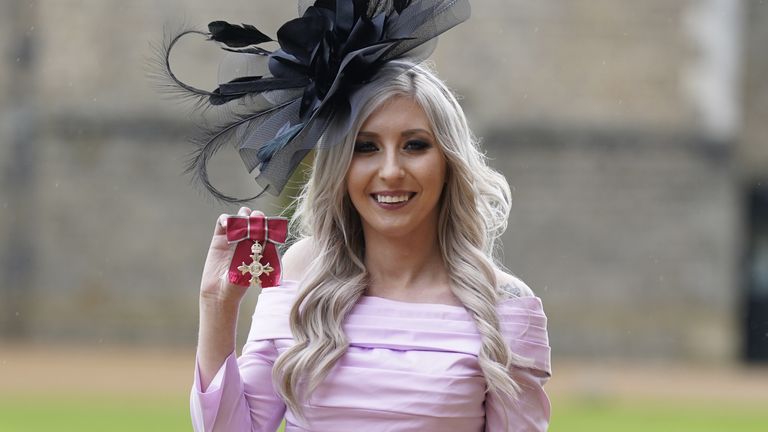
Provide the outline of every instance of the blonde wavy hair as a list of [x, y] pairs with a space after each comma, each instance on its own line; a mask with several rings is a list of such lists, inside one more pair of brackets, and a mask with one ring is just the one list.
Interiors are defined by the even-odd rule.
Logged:
[[478, 360], [487, 382], [487, 391], [497, 394], [501, 400], [513, 400], [521, 389], [509, 373], [512, 366], [529, 366], [528, 361], [510, 351], [502, 336], [496, 305], [504, 294], [496, 288], [494, 249], [497, 239], [506, 229], [511, 203], [510, 188], [505, 178], [489, 166], [468, 126], [464, 113], [452, 92], [427, 66], [391, 62], [366, 87], [367, 95], [348, 136], [339, 136], [338, 127], [332, 126], [324, 136], [325, 143], [338, 142], [333, 146], [320, 143], [308, 181], [297, 198], [291, 228], [299, 238], [311, 236], [316, 255], [300, 284], [300, 291], [290, 313], [290, 325], [295, 344], [279, 356], [272, 369], [276, 388], [290, 410], [304, 420], [302, 404], [324, 379], [349, 346], [342, 326], [344, 319], [365, 291], [369, 278], [364, 262], [365, 246], [360, 218], [352, 204], [346, 190], [345, 175], [350, 163], [357, 134], [364, 120], [379, 106], [393, 96], [409, 96], [424, 109], [448, 163], [447, 184], [443, 192], [438, 224], [438, 241], [443, 260], [449, 276], [451, 290], [471, 315], [482, 339]]

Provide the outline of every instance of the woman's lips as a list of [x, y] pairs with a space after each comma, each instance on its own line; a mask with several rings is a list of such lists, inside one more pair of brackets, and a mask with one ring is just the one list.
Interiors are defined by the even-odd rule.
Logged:
[[[413, 199], [417, 193], [408, 193], [410, 196], [406, 201], [396, 202], [395, 203], [379, 202], [376, 197], [377, 194], [371, 194], [371, 198], [377, 206], [383, 209], [390, 210], [396, 210], [401, 208], [405, 206], [410, 203]], [[400, 195], [395, 195], [398, 196]]]

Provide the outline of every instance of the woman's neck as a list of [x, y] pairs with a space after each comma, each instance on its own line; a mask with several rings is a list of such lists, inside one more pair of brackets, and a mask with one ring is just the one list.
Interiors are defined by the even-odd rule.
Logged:
[[365, 264], [371, 278], [367, 294], [370, 295], [409, 300], [425, 299], [425, 297], [446, 295], [448, 288], [448, 278], [439, 247], [436, 230], [424, 230], [406, 235], [394, 237], [364, 230], [366, 249]]

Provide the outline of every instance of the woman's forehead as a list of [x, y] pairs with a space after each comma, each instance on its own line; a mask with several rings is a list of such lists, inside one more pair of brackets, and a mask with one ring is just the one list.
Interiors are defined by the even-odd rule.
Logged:
[[365, 120], [360, 129], [360, 134], [376, 134], [382, 131], [388, 131], [393, 129], [398, 129], [404, 133], [417, 133], [421, 131], [432, 133], [432, 127], [425, 111], [413, 98], [406, 96], [393, 96], [385, 101], [375, 109]]

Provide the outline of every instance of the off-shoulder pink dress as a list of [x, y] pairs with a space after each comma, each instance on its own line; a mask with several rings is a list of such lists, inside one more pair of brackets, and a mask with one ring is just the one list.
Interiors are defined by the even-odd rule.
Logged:
[[386, 431], [457, 432], [545, 431], [549, 425], [550, 403], [542, 387], [551, 375], [546, 319], [539, 297], [510, 298], [497, 306], [503, 333], [512, 351], [533, 361], [533, 367], [513, 369], [513, 376], [523, 389], [520, 397], [507, 409], [490, 394], [485, 394], [485, 380], [478, 363], [480, 337], [470, 315], [463, 307], [438, 304], [409, 303], [376, 297], [361, 297], [343, 325], [350, 345], [348, 350], [312, 396], [305, 409], [308, 424], [301, 424], [275, 392], [270, 372], [277, 356], [293, 344], [287, 315], [297, 292], [297, 283], [286, 279], [281, 287], [264, 288], [259, 297], [248, 339], [239, 358], [231, 354], [205, 391], [201, 387], [197, 369], [191, 394], [191, 410], [193, 425], [196, 431], [275, 431], [285, 417], [287, 432], [313, 431], [330, 432], [382, 432]]

